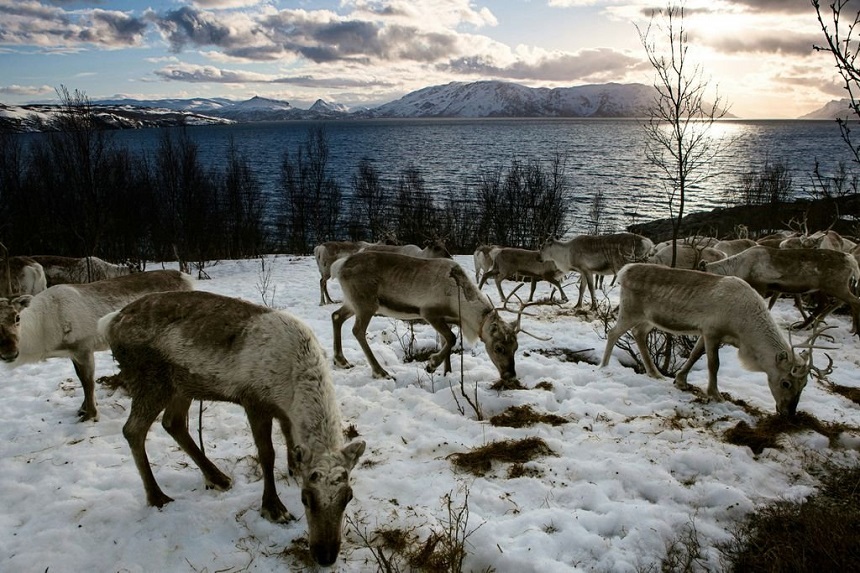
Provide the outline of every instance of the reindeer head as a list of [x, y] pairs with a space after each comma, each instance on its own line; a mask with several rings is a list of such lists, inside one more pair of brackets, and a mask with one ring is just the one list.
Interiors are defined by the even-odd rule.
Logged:
[[516, 379], [515, 362], [515, 353], [518, 347], [517, 335], [519, 331], [518, 324], [510, 323], [503, 320], [495, 308], [487, 314], [482, 323], [479, 335], [485, 346], [491, 360], [499, 372], [502, 379]]
[[768, 373], [768, 384], [776, 403], [777, 413], [781, 415], [795, 415], [800, 396], [807, 383], [809, 368], [806, 357], [802, 352], [800, 356], [783, 351], [776, 354], [776, 369]]
[[[832, 359], [827, 369], [823, 371], [813, 365], [812, 349], [825, 347], [815, 346], [814, 341], [825, 331], [835, 326], [830, 326], [821, 328], [815, 328], [808, 340], [796, 346], [789, 343], [792, 352], [782, 351], [775, 356], [776, 368], [768, 372], [768, 383], [776, 403], [777, 413], [781, 415], [795, 415], [801, 394], [806, 385], [810, 372], [819, 377], [823, 377], [832, 370]], [[806, 348], [798, 354], [794, 352], [795, 348]]]
[[18, 357], [19, 351], [19, 340], [20, 312], [29, 305], [33, 297], [29, 295], [23, 295], [10, 299], [0, 299], [0, 359], [6, 362], [12, 362]]
[[365, 441], [356, 441], [338, 451], [326, 451], [314, 454], [304, 445], [296, 445], [293, 451], [298, 471], [302, 481], [302, 499], [308, 524], [309, 548], [314, 559], [320, 566], [330, 566], [336, 561], [340, 550], [343, 517], [346, 506], [353, 496], [349, 481], [349, 473], [365, 449]]

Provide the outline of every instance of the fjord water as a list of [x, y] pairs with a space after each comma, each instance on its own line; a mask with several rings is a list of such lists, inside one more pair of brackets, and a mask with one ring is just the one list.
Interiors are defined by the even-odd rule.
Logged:
[[[362, 158], [370, 160], [384, 182], [392, 183], [410, 166], [417, 168], [425, 181], [426, 189], [436, 195], [473, 198], [482, 174], [498, 169], [506, 171], [514, 160], [550, 161], [557, 153], [565, 159], [565, 172], [573, 201], [573, 230], [588, 228], [587, 214], [595, 193], [601, 190], [606, 201], [604, 218], [610, 230], [620, 230], [631, 223], [669, 216], [668, 196], [657, 169], [646, 161], [643, 121], [632, 119], [552, 119], [449, 119], [298, 121], [188, 127], [188, 134], [198, 143], [201, 161], [216, 168], [224, 164], [231, 141], [249, 159], [267, 194], [277, 194], [284, 151], [288, 151], [293, 159], [312, 127], [323, 126], [329, 146], [329, 169], [348, 197], [352, 179]], [[710, 135], [731, 142], [709, 168], [710, 178], [688, 192], [687, 213], [731, 205], [743, 174], [779, 162], [791, 169], [796, 197], [806, 197], [812, 189], [813, 171], [817, 160], [824, 175], [834, 173], [842, 162], [851, 173], [858, 169], [850, 160], [850, 151], [834, 121], [772, 120], [723, 120], [711, 128]], [[158, 145], [160, 129], [116, 131], [114, 141], [134, 151], [153, 151]]]

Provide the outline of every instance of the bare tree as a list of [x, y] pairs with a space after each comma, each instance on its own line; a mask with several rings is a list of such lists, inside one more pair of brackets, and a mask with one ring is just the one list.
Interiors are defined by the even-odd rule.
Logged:
[[[833, 55], [838, 72], [842, 79], [849, 98], [848, 106], [853, 115], [860, 119], [860, 70], [857, 66], [857, 58], [860, 51], [860, 40], [855, 33], [860, 25], [860, 9], [854, 15], [848, 14], [848, 20], [842, 19], [850, 0], [836, 0], [830, 3], [828, 8], [823, 15], [820, 0], [811, 0], [811, 4], [815, 8], [818, 21], [826, 40], [826, 46], [814, 46], [814, 50], [829, 52]], [[860, 164], [860, 144], [852, 144], [850, 127], [847, 118], [838, 117], [837, 120], [843, 140], [848, 144], [856, 162]]]
[[728, 111], [717, 89], [714, 90], [712, 104], [705, 101], [711, 85], [701, 67], [690, 63], [688, 55], [689, 43], [684, 21], [684, 4], [671, 6], [653, 13], [647, 28], [637, 30], [649, 61], [656, 72], [655, 86], [657, 94], [648, 111], [649, 119], [644, 125], [646, 133], [646, 159], [662, 172], [669, 197], [669, 207], [673, 228], [673, 248], [672, 267], [676, 262], [676, 244], [689, 190], [715, 174], [711, 170], [712, 163], [724, 147], [726, 142], [710, 137], [710, 129], [715, 122], [725, 116]]

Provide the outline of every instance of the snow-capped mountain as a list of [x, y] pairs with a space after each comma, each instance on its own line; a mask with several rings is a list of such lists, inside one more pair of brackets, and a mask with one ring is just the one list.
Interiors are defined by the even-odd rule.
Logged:
[[482, 81], [471, 83], [453, 82], [445, 85], [428, 87], [408, 94], [400, 99], [369, 110], [369, 114], [375, 117], [557, 117], [639, 117], [644, 116], [655, 95], [654, 87], [642, 84], [609, 84], [589, 85], [565, 88], [531, 88], [513, 83], [494, 81]]
[[[100, 128], [109, 129], [133, 129], [149, 127], [164, 127], [186, 125], [202, 125], [234, 123], [229, 119], [196, 113], [191, 111], [151, 107], [142, 107], [131, 105], [99, 105], [93, 104], [92, 109], [94, 118]], [[7, 106], [0, 103], [0, 132], [34, 132], [58, 130], [64, 110], [60, 105], [39, 105]]]
[[834, 120], [838, 118], [844, 119], [849, 118], [853, 118], [854, 114], [849, 106], [850, 100], [846, 98], [838, 100], [832, 100], [819, 109], [804, 115], [797, 119], [819, 120], [826, 119]]

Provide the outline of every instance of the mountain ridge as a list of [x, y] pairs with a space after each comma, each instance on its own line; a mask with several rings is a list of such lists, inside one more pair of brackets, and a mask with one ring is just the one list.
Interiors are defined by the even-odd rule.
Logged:
[[[494, 81], [456, 82], [425, 87], [409, 93], [398, 99], [370, 108], [350, 109], [344, 105], [319, 99], [308, 109], [297, 108], [288, 101], [258, 96], [240, 102], [220, 97], [170, 98], [147, 100], [119, 98], [90, 101], [104, 127], [117, 129], [160, 126], [267, 121], [345, 119], [424, 118], [645, 118], [656, 94], [656, 89], [650, 85], [635, 83], [624, 84], [616, 83], [594, 84], [556, 88], [533, 88], [512, 82]], [[44, 131], [57, 129], [57, 118], [64, 108], [56, 104], [37, 104], [14, 106], [0, 104], [0, 131]]]

